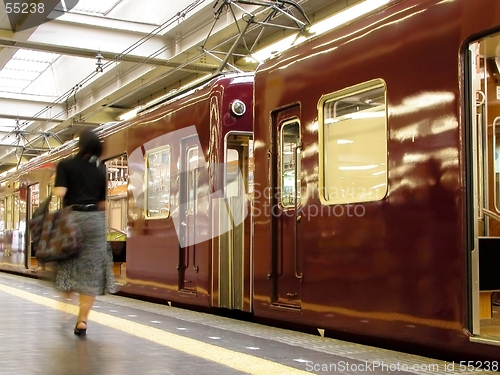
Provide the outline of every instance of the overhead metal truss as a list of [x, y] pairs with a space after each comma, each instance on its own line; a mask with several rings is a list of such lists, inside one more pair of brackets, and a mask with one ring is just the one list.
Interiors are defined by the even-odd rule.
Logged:
[[[132, 89], [115, 100], [111, 101], [100, 107], [101, 111], [108, 107], [112, 107], [118, 101], [135, 95], [140, 91], [166, 78], [179, 70], [192, 70], [216, 75], [228, 70], [241, 72], [243, 71], [230, 62], [232, 57], [240, 58], [252, 54], [258, 46], [266, 29], [277, 28], [298, 32], [298, 35], [307, 35], [310, 21], [300, 5], [295, 0], [216, 0], [214, 6], [214, 20], [208, 33], [202, 44], [197, 47], [198, 54], [181, 63], [172, 61], [164, 63], [172, 69], [147, 82], [136, 89]], [[34, 131], [21, 130], [22, 126], [13, 131], [17, 141], [9, 145], [14, 147], [19, 166], [22, 156], [34, 156], [51, 148], [49, 140], [52, 137], [62, 143], [56, 133], [45, 130], [40, 131], [44, 126], [37, 126]], [[30, 120], [34, 120], [49, 112], [52, 108], [63, 107], [60, 111], [46, 119], [45, 123], [59, 122], [70, 115], [71, 103], [76, 106], [76, 95], [87, 82], [101, 72], [95, 71], [43, 109], [38, 112], [31, 118], [24, 121], [24, 125]], [[125, 61], [127, 56], [148, 39], [160, 35], [169, 27], [182, 21], [186, 14], [193, 11], [204, 0], [195, 1], [143, 38], [101, 66], [104, 71], [118, 62]], [[226, 13], [233, 18], [237, 31], [234, 35], [215, 45], [209, 47], [213, 35], [218, 29], [218, 24]], [[148, 64], [166, 51], [171, 46], [164, 46], [137, 63]], [[212, 70], [199, 65], [199, 60], [205, 56], [209, 56], [220, 64]], [[250, 32], [258, 35], [249, 43], [246, 37]], [[228, 50], [221, 50], [231, 44]], [[78, 119], [84, 124], [86, 119]], [[42, 143], [41, 147], [33, 146]], [[278, 20], [282, 21], [281, 25]]]
[[[215, 13], [214, 11], [215, 20], [205, 42], [201, 47], [201, 51], [221, 62], [217, 72], [221, 72], [228, 66], [233, 70], [239, 71], [241, 70], [229, 63], [230, 58], [237, 55], [243, 57], [252, 53], [255, 49], [261, 39], [264, 29], [268, 27], [287, 29], [296, 31], [305, 34], [310, 24], [309, 19], [299, 4], [292, 0], [217, 0], [214, 5]], [[230, 49], [226, 52], [218, 51], [216, 47], [210, 49], [206, 47], [208, 41], [215, 26], [220, 19], [223, 13], [230, 12], [238, 29], [238, 33]], [[259, 34], [250, 46], [246, 43], [245, 34], [257, 27], [260, 28]], [[293, 21], [294, 26], [286, 26], [275, 22], [278, 17], [286, 17]], [[258, 6], [257, 11], [253, 13], [246, 10], [239, 4]], [[241, 28], [236, 15], [235, 8], [243, 13], [242, 19], [245, 24]], [[246, 51], [246, 55], [236, 54], [236, 49], [242, 42]], [[298, 16], [293, 15], [295, 10]], [[225, 56], [221, 59], [218, 55]]]
[[[51, 137], [58, 141], [59, 144], [64, 144], [57, 134], [50, 132], [35, 132], [22, 130], [19, 120], [16, 120], [16, 125], [14, 129], [4, 137], [4, 139], [10, 136], [14, 136], [15, 140], [13, 144], [0, 144], [0, 146], [13, 146], [16, 148], [15, 155], [18, 161], [17, 167], [19, 167], [23, 157], [35, 157], [43, 153], [52, 149], [52, 147], [49, 141]], [[35, 135], [42, 138], [42, 142], [41, 147], [36, 147], [32, 146], [32, 142], [27, 138], [27, 135]]]
[[[234, 71], [242, 73], [243, 71], [228, 61], [233, 57], [245, 57], [250, 56], [257, 46], [266, 28], [280, 28], [297, 32], [297, 38], [301, 35], [309, 35], [308, 30], [311, 24], [307, 16], [300, 5], [296, 1], [290, 0], [217, 0], [213, 6], [215, 19], [205, 40], [198, 48], [199, 53], [181, 65], [152, 81], [148, 84], [153, 83], [168, 76], [176, 71], [194, 63], [204, 56], [209, 56], [220, 63], [204, 81], [225, 71]], [[210, 48], [207, 47], [212, 37], [217, 24], [224, 13], [230, 13], [238, 32], [224, 41]], [[151, 104], [148, 108], [142, 108], [143, 112], [181, 93], [175, 92], [171, 95], [165, 96]], [[244, 38], [249, 32], [258, 32], [258, 36], [253, 41], [250, 46]], [[276, 22], [284, 17], [292, 21], [293, 26], [288, 26]], [[254, 10], [250, 11], [244, 8], [239, 4], [257, 6]], [[220, 47], [232, 43], [228, 51], [221, 51]], [[244, 47], [244, 54], [236, 52], [237, 47]], [[241, 15], [241, 20], [238, 20], [236, 9]], [[184, 92], [190, 88], [185, 87]], [[298, 13], [297, 17], [294, 13]]]

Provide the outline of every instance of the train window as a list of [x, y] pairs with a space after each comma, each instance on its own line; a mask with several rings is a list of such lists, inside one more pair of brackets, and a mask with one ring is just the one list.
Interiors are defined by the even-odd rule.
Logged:
[[189, 215], [193, 215], [195, 212], [196, 198], [197, 188], [198, 182], [197, 184], [198, 162], [198, 146], [193, 146], [195, 147], [190, 147], [187, 151], [188, 170], [187, 173], [187, 195], [188, 199], [187, 206], [188, 204], [187, 210]]
[[251, 176], [250, 166], [251, 156], [253, 149], [253, 143], [251, 134], [236, 132], [231, 132], [226, 137], [225, 174], [225, 191], [226, 197], [230, 197], [239, 196], [246, 193], [250, 193], [249, 185]]
[[381, 200], [387, 193], [387, 147], [386, 94], [385, 83], [381, 80], [375, 80], [361, 85], [324, 96], [320, 101], [318, 107], [319, 111], [320, 175], [320, 198], [323, 204], [337, 204]]
[[13, 196], [9, 194], [6, 198], [6, 204], [5, 211], [6, 213], [5, 218], [6, 226], [6, 230], [12, 230], [13, 228], [13, 215], [12, 211], [13, 201]]
[[300, 130], [299, 123], [295, 120], [283, 124], [280, 134], [280, 175], [281, 173], [279, 190], [280, 194], [279, 198], [282, 206], [285, 208], [295, 206], [295, 199], [300, 200], [300, 189], [296, 189], [300, 181], [297, 177], [300, 176], [300, 163], [297, 162], [299, 156], [297, 147], [300, 141]]
[[14, 201], [13, 214], [14, 218], [13, 227], [14, 230], [20, 230], [25, 227], [26, 219], [26, 202], [21, 199], [19, 194], [21, 193], [18, 192], [14, 193]]
[[30, 212], [32, 215], [39, 206], [40, 202], [39, 196], [40, 192], [39, 190], [40, 188], [40, 183], [37, 183], [31, 186], [31, 193]]
[[5, 213], [6, 215], [5, 208], [5, 198], [1, 199], [0, 200], [0, 231], [2, 231], [6, 230], [5, 221], [6, 223]]
[[147, 184], [145, 201], [146, 199], [146, 217], [151, 218], [157, 218], [168, 217], [170, 213], [170, 170], [171, 156], [170, 147], [166, 147], [152, 150], [146, 153], [146, 184]]
[[238, 175], [239, 159], [239, 154], [238, 150], [234, 149], [228, 149], [226, 153], [226, 166], [225, 164], [226, 172], [226, 197], [239, 196], [239, 184]]
[[[55, 211], [61, 208], [62, 206], [62, 198], [59, 198], [53, 195], [52, 196], [49, 205], [49, 210], [50, 212]], [[54, 175], [49, 182], [48, 184], [47, 196], [49, 195], [48, 194], [52, 194], [54, 187]]]
[[13, 230], [19, 230], [20, 226], [20, 197], [19, 192], [15, 192], [13, 198], [14, 196], [13, 217]]

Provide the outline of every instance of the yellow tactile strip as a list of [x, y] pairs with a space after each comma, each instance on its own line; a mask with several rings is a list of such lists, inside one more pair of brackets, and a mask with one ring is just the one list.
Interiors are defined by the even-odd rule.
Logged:
[[[292, 375], [311, 374], [311, 372], [301, 370], [264, 359], [246, 354], [237, 352], [210, 344], [164, 331], [149, 326], [92, 310], [91, 317], [92, 321], [137, 337], [201, 358], [220, 364], [245, 373], [260, 375], [277, 374]], [[75, 315], [78, 313], [78, 308], [72, 305], [1, 284], [0, 285], [0, 290], [11, 295], [51, 308]]]

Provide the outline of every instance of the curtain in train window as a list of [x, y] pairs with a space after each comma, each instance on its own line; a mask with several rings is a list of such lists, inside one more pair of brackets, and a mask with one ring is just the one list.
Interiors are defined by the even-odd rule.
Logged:
[[281, 129], [280, 138], [280, 175], [280, 199], [283, 207], [295, 207], [295, 197], [300, 198], [300, 189], [296, 191], [299, 184], [298, 178], [300, 178], [300, 174], [297, 151], [297, 147], [300, 140], [300, 132], [299, 123], [296, 121], [292, 121], [284, 124]]
[[170, 208], [170, 169], [171, 155], [169, 146], [163, 148], [153, 150], [147, 153], [146, 158], [146, 205], [146, 216], [150, 218], [155, 218], [168, 217]]
[[386, 106], [385, 86], [382, 80], [376, 80], [362, 85], [335, 93], [324, 97], [320, 103], [320, 148], [322, 152], [320, 157], [321, 189], [321, 197], [325, 204], [337, 204], [381, 200], [387, 193], [387, 149]]

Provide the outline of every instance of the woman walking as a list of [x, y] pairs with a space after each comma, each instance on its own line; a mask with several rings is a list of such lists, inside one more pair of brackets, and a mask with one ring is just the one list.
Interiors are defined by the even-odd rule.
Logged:
[[80, 225], [84, 239], [84, 250], [76, 257], [57, 263], [55, 271], [55, 283], [56, 289], [68, 293], [74, 292], [79, 293], [79, 312], [74, 330], [75, 335], [86, 336], [88, 317], [97, 295], [115, 292], [114, 277], [112, 271], [112, 256], [107, 247], [105, 216], [105, 203], [107, 188], [107, 178], [105, 169], [100, 166], [98, 161], [102, 153], [102, 145], [97, 135], [86, 128], [80, 135], [78, 143], [79, 151], [75, 156], [60, 161], [57, 166], [54, 188], [54, 195], [63, 199], [63, 207], [71, 206], [74, 219]]

